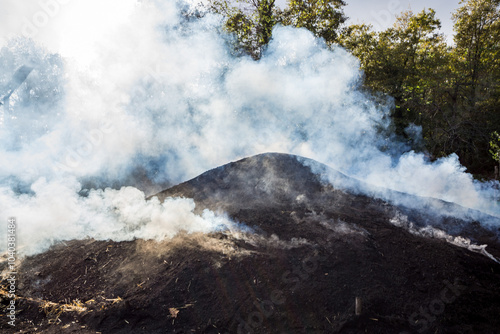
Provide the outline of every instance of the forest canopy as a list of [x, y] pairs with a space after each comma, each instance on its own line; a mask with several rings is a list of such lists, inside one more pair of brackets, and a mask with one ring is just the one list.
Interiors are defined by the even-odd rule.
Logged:
[[[416, 13], [407, 10], [399, 14], [393, 26], [383, 31], [375, 31], [371, 25], [345, 25], [347, 18], [343, 10], [347, 3], [342, 0], [288, 0], [286, 8], [279, 8], [273, 0], [210, 0], [209, 9], [224, 16], [224, 29], [235, 36], [234, 49], [237, 53], [250, 55], [257, 60], [272, 38], [272, 29], [276, 24], [306, 28], [316, 36], [322, 38], [330, 48], [342, 46], [359, 59], [363, 73], [363, 87], [369, 92], [393, 97], [394, 101], [391, 111], [393, 129], [400, 138], [408, 143], [413, 150], [427, 152], [431, 160], [455, 153], [468, 171], [480, 177], [492, 177], [495, 166], [500, 159], [500, 49], [500, 0], [462, 0], [458, 9], [453, 13], [454, 31], [454, 45], [447, 45], [445, 36], [439, 32], [441, 24], [433, 8]], [[413, 125], [421, 126], [424, 143], [415, 142], [408, 130]]]

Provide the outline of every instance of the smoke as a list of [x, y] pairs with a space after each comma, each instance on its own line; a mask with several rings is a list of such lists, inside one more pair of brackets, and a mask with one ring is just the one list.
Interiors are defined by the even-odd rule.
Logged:
[[471, 243], [470, 239], [459, 236], [453, 236], [448, 234], [444, 231], [436, 228], [432, 226], [427, 226], [419, 228], [415, 227], [413, 223], [409, 221], [408, 217], [404, 215], [397, 211], [395, 215], [391, 220], [390, 218], [390, 223], [398, 227], [403, 228], [412, 234], [421, 237], [440, 239], [445, 241], [456, 246], [467, 249], [470, 251], [479, 253], [500, 264], [500, 261], [487, 251], [486, 250], [487, 245], [478, 245]]
[[238, 225], [222, 214], [217, 214], [205, 209], [201, 216], [194, 213], [195, 205], [193, 199], [177, 198], [168, 198], [162, 203], [156, 198], [146, 201], [144, 193], [133, 187], [123, 187], [119, 190], [110, 189], [102, 190], [91, 190], [86, 198], [78, 195], [80, 185], [73, 180], [50, 182], [40, 179], [31, 186], [34, 195], [25, 194], [16, 196], [13, 192], [3, 188], [0, 194], [0, 201], [2, 205], [2, 212], [17, 219], [22, 240], [19, 250], [22, 254], [30, 255], [44, 249], [55, 242], [73, 239], [84, 239], [90, 236], [100, 240], [112, 239], [118, 241], [140, 239], [161, 241], [167, 238], [172, 238], [180, 232], [194, 233], [198, 232], [205, 233], [226, 230], [240, 229]]
[[[297, 154], [318, 160], [346, 174], [375, 185], [417, 195], [437, 198], [498, 215], [500, 210], [491, 197], [492, 187], [475, 182], [453, 156], [430, 163], [423, 155], [412, 152], [386, 135], [389, 112], [360, 90], [361, 78], [358, 60], [339, 47], [332, 51], [305, 29], [276, 27], [270, 44], [258, 62], [246, 57], [235, 57], [231, 50], [232, 37], [221, 32], [221, 17], [207, 14], [200, 16], [196, 5], [176, 1], [86, 0], [9, 1], [2, 4], [2, 14], [17, 18], [1, 21], [0, 87], [5, 86], [18, 66], [29, 65], [35, 68], [24, 84], [13, 94], [0, 133], [0, 222], [16, 215], [20, 242], [32, 252], [43, 250], [54, 241], [82, 237], [125, 239], [170, 237], [180, 230], [209, 231], [230, 223], [222, 216], [207, 212], [201, 217], [194, 215], [192, 200], [170, 199], [165, 203], [145, 200], [143, 191], [132, 188], [94, 190], [90, 188], [137, 186], [148, 195], [166, 185], [186, 180], [206, 170], [242, 157], [272, 151]], [[0, 231], [2, 246], [7, 231]]]

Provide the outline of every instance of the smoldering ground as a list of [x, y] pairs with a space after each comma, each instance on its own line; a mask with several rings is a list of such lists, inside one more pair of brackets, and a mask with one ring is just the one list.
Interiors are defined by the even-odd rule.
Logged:
[[[209, 212], [202, 216], [194, 214], [193, 203], [186, 199], [172, 199], [163, 204], [156, 200], [146, 201], [144, 191], [149, 192], [157, 185], [178, 183], [211, 168], [245, 156], [272, 151], [297, 154], [318, 160], [343, 173], [372, 184], [406, 193], [441, 199], [498, 215], [498, 204], [493, 200], [494, 186], [477, 183], [459, 163], [457, 155], [431, 162], [422, 154], [411, 151], [388, 133], [388, 110], [360, 89], [362, 78], [358, 60], [339, 47], [329, 48], [305, 29], [275, 27], [271, 42], [259, 61], [233, 54], [231, 47], [232, 37], [223, 32], [220, 17], [206, 13], [198, 5], [177, 1], [68, 1], [50, 16], [34, 35], [23, 36], [24, 26], [15, 22], [30, 22], [38, 11], [45, 11], [36, 2], [6, 3], [4, 10], [21, 21], [6, 20], [0, 57], [0, 83], [5, 86], [17, 67], [27, 64], [35, 68], [24, 84], [12, 95], [5, 123], [0, 132], [0, 220], [14, 215], [19, 221], [19, 240], [28, 254], [43, 250], [58, 240], [92, 237], [105, 239], [166, 238], [181, 230], [210, 231], [229, 224], [224, 216]], [[87, 189], [89, 185], [121, 187], [133, 184], [142, 189]]]

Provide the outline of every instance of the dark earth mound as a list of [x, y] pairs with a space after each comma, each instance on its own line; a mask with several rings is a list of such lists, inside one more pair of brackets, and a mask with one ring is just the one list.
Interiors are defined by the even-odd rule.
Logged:
[[[500, 265], [490, 258], [454, 245], [442, 238], [423, 237], [417, 227], [429, 224], [440, 227], [452, 234], [467, 233], [474, 241], [488, 244], [487, 250], [496, 257], [500, 256], [496, 230], [484, 230], [479, 224], [448, 217], [433, 217], [430, 213], [391, 204], [384, 201], [336, 189], [303, 165], [304, 159], [282, 154], [266, 154], [245, 159], [217, 168], [158, 194], [161, 200], [170, 196], [194, 197], [199, 212], [206, 208], [226, 212], [231, 218], [253, 229], [253, 233], [184, 234], [163, 242], [138, 240], [125, 242], [86, 240], [61, 243], [45, 253], [24, 259], [19, 269], [16, 331], [30, 333], [500, 333]], [[3, 295], [1, 332], [10, 333], [15, 331], [4, 321], [8, 299]], [[356, 297], [363, 301], [360, 315], [355, 312]]]

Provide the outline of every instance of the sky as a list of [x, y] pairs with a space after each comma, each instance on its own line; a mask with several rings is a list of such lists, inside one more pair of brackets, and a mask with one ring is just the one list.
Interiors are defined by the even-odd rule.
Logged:
[[[395, 21], [395, 16], [408, 9], [419, 12], [425, 8], [432, 8], [436, 10], [437, 16], [442, 22], [442, 32], [447, 36], [447, 40], [451, 45], [453, 32], [453, 24], [451, 20], [451, 13], [459, 7], [459, 0], [444, 0], [440, 1], [430, 0], [384, 0], [380, 1], [366, 0], [346, 0], [345, 14], [350, 18], [347, 24], [366, 23], [372, 24], [375, 30], [383, 30], [391, 26]], [[47, 14], [51, 21], [55, 21], [58, 13], [64, 9], [81, 11], [81, 15], [77, 15], [77, 21], [88, 21], [89, 17], [99, 20], [101, 15], [108, 11], [102, 9], [110, 4], [115, 5], [115, 1], [106, 1], [99, 4], [100, 10], [90, 13], [81, 8], [85, 1], [65, 0], [45, 0], [41, 1], [33, 0], [0, 0], [0, 25], [0, 46], [10, 36], [19, 34], [35, 17], [40, 21], [39, 25], [44, 25], [44, 32], [51, 35], [62, 33], [51, 29], [52, 24], [45, 25], [43, 21], [47, 16], [39, 15], [41, 9]], [[114, 11], [126, 11], [130, 9], [127, 5], [121, 4], [115, 7]], [[277, 0], [278, 4], [282, 5], [286, 3], [286, 0]], [[75, 29], [79, 29], [80, 24], [74, 24]]]
[[344, 10], [349, 19], [348, 24], [352, 24], [365, 23], [373, 25], [374, 29], [378, 31], [383, 30], [393, 25], [395, 21], [395, 17], [403, 11], [410, 9], [416, 14], [424, 9], [431, 8], [435, 10], [437, 16], [441, 21], [441, 30], [446, 36], [449, 43], [453, 41], [453, 23], [451, 19], [452, 14], [459, 6], [459, 0], [443, 0], [439, 1], [433, 0], [385, 0], [381, 1], [363, 0], [346, 0], [347, 5]]

